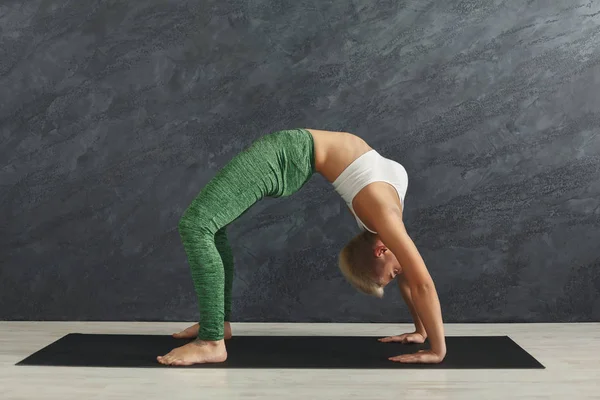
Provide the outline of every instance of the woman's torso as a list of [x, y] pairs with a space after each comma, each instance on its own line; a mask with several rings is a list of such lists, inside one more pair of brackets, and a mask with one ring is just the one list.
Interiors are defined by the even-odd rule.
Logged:
[[395, 161], [384, 158], [373, 149], [360, 137], [344, 132], [336, 132], [307, 129], [313, 135], [315, 154], [315, 166], [317, 171], [331, 183], [344, 200], [360, 226], [374, 233], [368, 226], [373, 226], [372, 221], [368, 221], [363, 210], [371, 208], [377, 204], [386, 203], [393, 203], [402, 210], [408, 183], [408, 178], [404, 167]]
[[315, 154], [315, 162], [316, 170], [331, 183], [355, 160], [362, 155], [372, 149], [364, 140], [357, 136], [344, 132], [327, 131], [311, 129], [305, 129], [312, 134], [314, 142]]

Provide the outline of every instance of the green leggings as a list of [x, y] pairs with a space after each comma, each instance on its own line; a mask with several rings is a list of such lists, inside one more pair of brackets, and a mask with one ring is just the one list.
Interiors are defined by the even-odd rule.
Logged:
[[186, 210], [178, 224], [178, 228], [189, 263], [200, 310], [200, 327], [198, 338], [202, 340], [221, 340], [224, 336], [224, 321], [229, 321], [231, 312], [231, 297], [233, 274], [233, 257], [226, 233], [226, 226], [241, 216], [255, 203], [264, 197], [284, 197], [295, 193], [311, 178], [315, 171], [314, 156], [314, 145], [312, 135], [305, 128], [275, 132], [264, 136], [237, 155], [218, 172], [199, 193]]

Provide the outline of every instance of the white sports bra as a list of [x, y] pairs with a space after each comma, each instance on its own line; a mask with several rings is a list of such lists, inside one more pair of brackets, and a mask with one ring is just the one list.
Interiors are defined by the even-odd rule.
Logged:
[[396, 190], [400, 199], [403, 209], [404, 207], [404, 200], [408, 185], [408, 176], [404, 167], [400, 164], [394, 161], [381, 156], [376, 150], [370, 150], [360, 156], [349, 165], [336, 179], [332, 184], [337, 193], [342, 197], [352, 212], [360, 228], [368, 230], [369, 232], [376, 233], [368, 228], [356, 215], [352, 206], [352, 201], [359, 191], [371, 183], [376, 182], [385, 182], [391, 184]]

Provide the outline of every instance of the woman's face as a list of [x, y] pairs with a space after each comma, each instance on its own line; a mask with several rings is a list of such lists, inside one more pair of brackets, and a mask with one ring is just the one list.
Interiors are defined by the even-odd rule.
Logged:
[[384, 287], [395, 278], [398, 274], [402, 273], [402, 269], [397, 259], [389, 249], [386, 249], [383, 256], [377, 259], [375, 265], [375, 282], [382, 287]]

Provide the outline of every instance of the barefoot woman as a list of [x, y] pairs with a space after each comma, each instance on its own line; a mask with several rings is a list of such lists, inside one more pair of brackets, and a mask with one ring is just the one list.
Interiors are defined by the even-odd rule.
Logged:
[[200, 192], [182, 216], [178, 226], [190, 267], [200, 310], [200, 322], [174, 337], [197, 339], [158, 358], [159, 363], [171, 365], [222, 362], [228, 358], [224, 339], [231, 337], [230, 317], [233, 270], [233, 258], [226, 234], [226, 226], [238, 218], [262, 197], [287, 197], [297, 191], [317, 172], [330, 182], [344, 200], [364, 231], [349, 242], [340, 254], [340, 268], [347, 279], [360, 291], [379, 297], [383, 296], [383, 287], [400, 274], [399, 284], [402, 294], [410, 309], [417, 329], [414, 333], [384, 340], [419, 341], [429, 338], [431, 350], [390, 358], [402, 362], [435, 363], [441, 362], [446, 352], [441, 310], [434, 284], [421, 256], [405, 229], [402, 218], [403, 203], [408, 183], [406, 172], [401, 165], [380, 155], [359, 137], [345, 132], [333, 132], [309, 129], [294, 129], [272, 133], [261, 138], [232, 159]]

